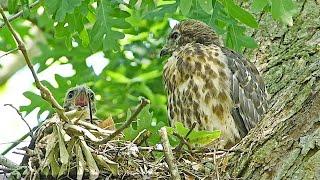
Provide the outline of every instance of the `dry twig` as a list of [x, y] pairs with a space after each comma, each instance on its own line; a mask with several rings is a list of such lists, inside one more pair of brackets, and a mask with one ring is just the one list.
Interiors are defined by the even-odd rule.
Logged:
[[11, 104], [4, 104], [4, 106], [9, 106], [13, 108], [18, 114], [23, 122], [26, 124], [29, 129], [29, 134], [32, 139], [33, 137], [33, 133], [32, 129], [25, 119], [24, 118], [19, 110]]
[[163, 146], [164, 153], [166, 162], [169, 168], [169, 169], [172, 179], [176, 180], [180, 180], [181, 178], [178, 169], [176, 165], [176, 161], [172, 153], [171, 146], [170, 146], [167, 134], [166, 128], [164, 127], [163, 126], [160, 130], [161, 141]]
[[1, 58], [7, 55], [12, 53], [13, 52], [18, 50], [18, 48], [14, 48], [16, 49], [13, 49], [1, 55], [0, 58]]
[[64, 112], [64, 110], [59, 104], [53, 96], [49, 89], [42, 84], [39, 80], [31, 62], [29, 57], [25, 46], [23, 42], [20, 38], [18, 34], [19, 33], [16, 33], [3, 11], [2, 7], [0, 7], [0, 12], [6, 25], [13, 36], [15, 40], [18, 45], [19, 50], [21, 51], [25, 59], [26, 63], [30, 70], [35, 81], [36, 88], [37, 87], [40, 91], [41, 95], [41, 97], [49, 103], [50, 103], [57, 113], [62, 120], [67, 121], [68, 121], [68, 119]]
[[104, 144], [106, 143], [118, 135], [125, 129], [129, 126], [145, 106], [150, 103], [148, 99], [142, 98], [140, 104], [136, 110], [126, 122], [119, 128], [113, 133], [111, 135], [104, 139], [99, 142], [99, 143]]
[[[192, 125], [192, 126], [188, 132], [185, 136], [185, 137], [181, 139], [186, 140], [186, 142], [187, 142], [187, 138], [191, 133], [195, 127], [197, 123], [195, 121]], [[176, 148], [175, 150], [178, 152], [180, 151], [184, 144], [188, 145], [189, 144], [184, 142], [185, 141], [180, 141], [180, 143]], [[191, 146], [188, 146], [189, 150]]]
[[0, 165], [2, 165], [6, 167], [6, 168], [13, 169], [17, 169], [19, 166], [15, 163], [11, 161], [2, 155], [0, 155]]

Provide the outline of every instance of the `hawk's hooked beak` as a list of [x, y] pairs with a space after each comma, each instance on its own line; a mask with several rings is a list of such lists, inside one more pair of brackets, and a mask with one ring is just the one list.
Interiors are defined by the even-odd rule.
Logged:
[[160, 57], [162, 57], [169, 54], [169, 49], [167, 48], [163, 48], [160, 53]]

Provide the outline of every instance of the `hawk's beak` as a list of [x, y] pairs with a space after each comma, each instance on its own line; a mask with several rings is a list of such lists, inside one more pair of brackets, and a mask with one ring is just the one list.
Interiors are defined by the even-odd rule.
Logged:
[[169, 49], [167, 48], [163, 48], [160, 53], [160, 57], [162, 57], [169, 54]]

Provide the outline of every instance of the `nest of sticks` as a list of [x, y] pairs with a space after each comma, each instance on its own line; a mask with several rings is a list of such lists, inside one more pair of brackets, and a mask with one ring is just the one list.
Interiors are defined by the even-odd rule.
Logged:
[[170, 147], [166, 128], [161, 128], [159, 132], [161, 137], [161, 144], [153, 146], [142, 146], [141, 142], [144, 138], [144, 132], [142, 132], [132, 141], [127, 141], [122, 138], [121, 131], [129, 125], [143, 107], [149, 101], [143, 100], [134, 114], [117, 130], [106, 130], [88, 122], [77, 119], [76, 118], [68, 122], [61, 121], [57, 115], [47, 120], [42, 124], [37, 133], [34, 150], [30, 153], [27, 168], [26, 179], [39, 179], [43, 178], [50, 179], [121, 179], [166, 179], [170, 178], [177, 179], [219, 179], [219, 173], [225, 170], [228, 160], [227, 158], [229, 153], [234, 153], [234, 151], [228, 151], [205, 148], [197, 149], [191, 148], [185, 137], [179, 137], [181, 143], [175, 148]]

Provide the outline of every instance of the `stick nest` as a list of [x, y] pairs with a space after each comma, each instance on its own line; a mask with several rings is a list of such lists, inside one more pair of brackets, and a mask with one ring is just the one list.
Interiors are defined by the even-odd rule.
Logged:
[[[115, 131], [103, 129], [93, 124], [81, 120], [66, 122], [59, 120], [58, 116], [55, 116], [47, 121], [38, 129], [34, 150], [29, 155], [27, 179], [51, 178], [74, 179], [103, 179], [107, 178], [112, 179], [167, 179], [172, 176], [170, 170], [164, 157], [164, 152], [161, 145], [151, 146], [141, 146], [139, 140], [144, 137], [138, 137], [132, 142], [123, 140], [121, 134], [106, 143], [101, 143]], [[208, 177], [216, 179], [219, 175], [219, 171], [224, 171], [226, 162], [221, 160], [229, 153], [222, 151], [217, 152], [209, 149], [193, 150], [181, 148], [172, 150], [173, 156], [177, 159], [173, 159], [174, 163], [177, 167], [180, 175], [185, 179], [200, 179]]]

